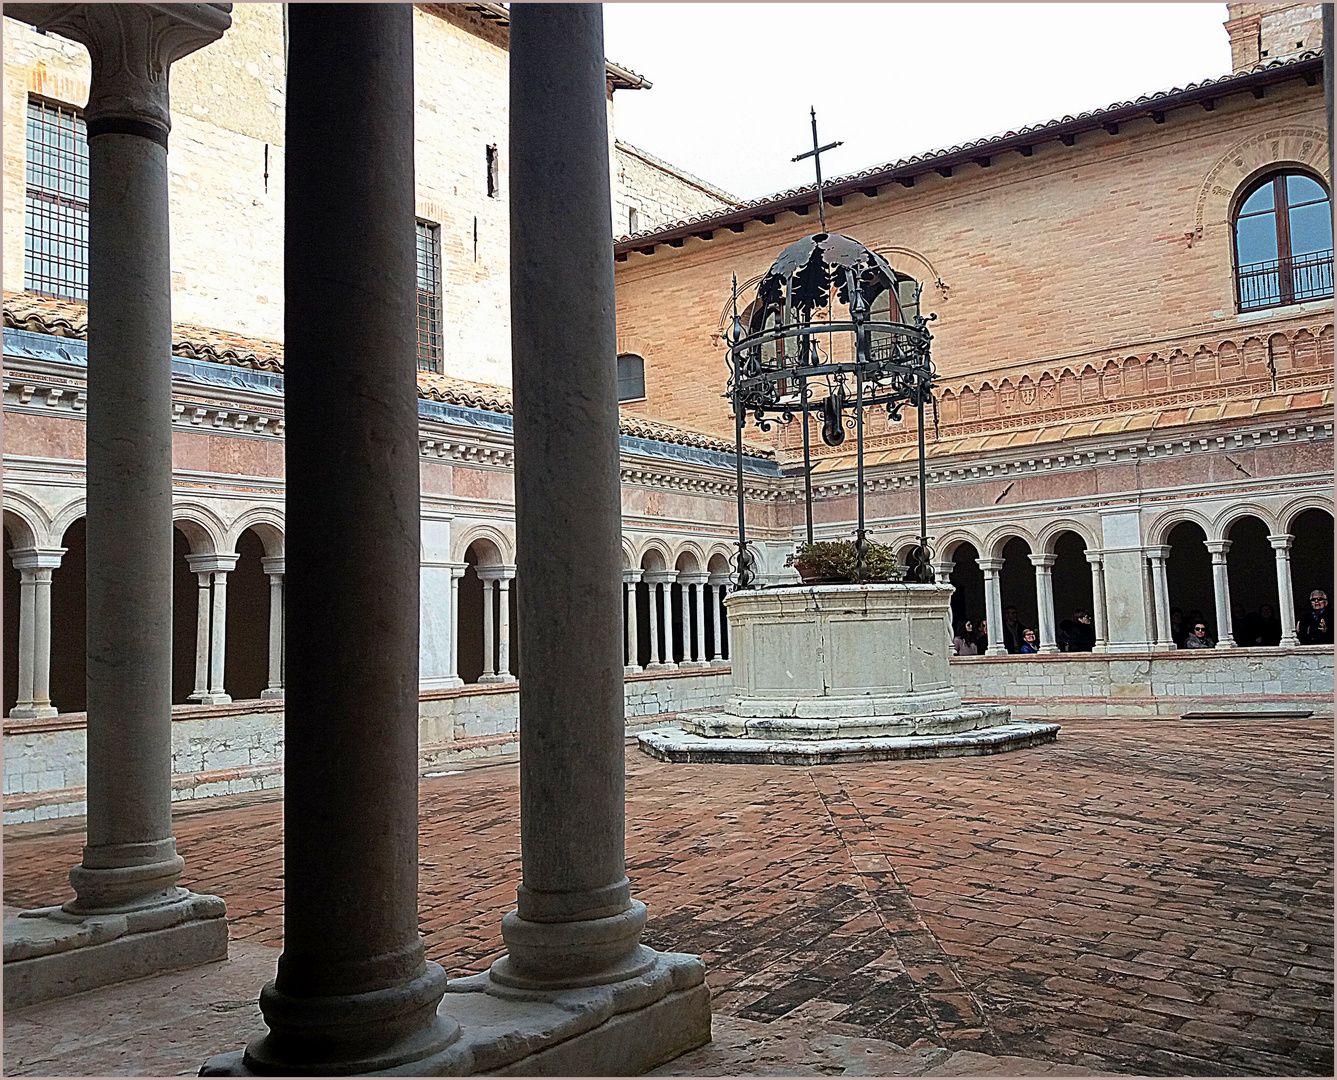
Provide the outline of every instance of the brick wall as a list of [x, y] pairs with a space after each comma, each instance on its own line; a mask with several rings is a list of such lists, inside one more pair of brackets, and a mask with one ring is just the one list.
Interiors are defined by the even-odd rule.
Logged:
[[1321, 4], [1274, 3], [1228, 3], [1228, 21], [1224, 24], [1230, 37], [1233, 69], [1238, 71], [1252, 66], [1262, 60], [1282, 59], [1302, 51], [1322, 49]]

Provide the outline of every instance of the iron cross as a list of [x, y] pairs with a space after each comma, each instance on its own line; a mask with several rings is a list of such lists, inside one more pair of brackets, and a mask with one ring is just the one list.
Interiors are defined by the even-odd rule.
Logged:
[[823, 146], [818, 145], [817, 127], [814, 108], [810, 106], [813, 141], [813, 149], [795, 156], [792, 161], [797, 162], [810, 157], [814, 158], [816, 173], [816, 182], [818, 198], [819, 214], [822, 231], [825, 232], [824, 205], [822, 178], [820, 163], [820, 154], [842, 145], [844, 141], [836, 141]]

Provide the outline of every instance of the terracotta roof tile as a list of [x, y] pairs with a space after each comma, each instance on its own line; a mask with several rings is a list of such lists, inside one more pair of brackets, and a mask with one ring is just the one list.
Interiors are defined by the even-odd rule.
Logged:
[[[283, 345], [278, 342], [178, 321], [172, 325], [172, 353], [179, 357], [275, 372], [283, 371]], [[83, 340], [87, 339], [87, 309], [84, 303], [27, 293], [3, 293], [3, 323], [5, 327]], [[505, 387], [420, 371], [417, 379], [420, 398], [475, 409], [508, 414], [512, 411], [511, 390]], [[623, 435], [732, 454], [735, 443], [702, 432], [636, 417], [622, 416], [619, 426]], [[774, 459], [773, 448], [745, 441], [745, 456]]]

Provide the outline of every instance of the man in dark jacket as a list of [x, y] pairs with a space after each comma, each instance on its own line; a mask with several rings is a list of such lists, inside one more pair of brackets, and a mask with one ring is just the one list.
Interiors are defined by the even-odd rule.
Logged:
[[1096, 638], [1090, 615], [1083, 609], [1077, 609], [1074, 613], [1074, 618], [1069, 627], [1066, 652], [1089, 652], [1093, 650]]
[[1004, 622], [1002, 629], [1003, 642], [1006, 650], [1009, 654], [1020, 653], [1021, 649], [1023, 628], [1018, 619], [1018, 613], [1015, 606], [1008, 606], [1003, 609]]
[[1334, 634], [1332, 616], [1328, 608], [1328, 598], [1324, 590], [1313, 590], [1309, 596], [1310, 609], [1300, 617], [1297, 627], [1297, 634], [1300, 644], [1305, 645], [1334, 644]]

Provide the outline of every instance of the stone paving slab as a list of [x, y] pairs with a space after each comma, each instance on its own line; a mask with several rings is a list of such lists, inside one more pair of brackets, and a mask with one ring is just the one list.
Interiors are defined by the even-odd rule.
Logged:
[[[714, 998], [722, 1076], [736, 1067], [737, 1041], [763, 1029], [802, 1040], [780, 1054], [796, 1069], [822, 1038], [865, 1040], [882, 1056], [915, 1052], [903, 1075], [971, 1067], [1036, 1076], [1039, 1066], [1148, 1075], [1333, 1075], [1333, 765], [1330, 721], [1282, 720], [1141, 723], [1065, 719], [1059, 742], [998, 757], [818, 766], [724, 766], [657, 762], [631, 748], [627, 761], [627, 852], [635, 895], [649, 905], [648, 945], [703, 955]], [[429, 955], [455, 976], [480, 970], [501, 952], [500, 923], [519, 882], [518, 769], [510, 762], [421, 782], [421, 921]], [[273, 800], [179, 814], [175, 828], [189, 887], [227, 899], [234, 942], [278, 946], [282, 930], [282, 806]], [[63, 900], [83, 832], [63, 824], [6, 829], [4, 903], [27, 907]], [[71, 1045], [95, 1035], [100, 1019], [66, 1003]], [[6, 1072], [77, 1073], [54, 1064], [15, 1069], [14, 1021], [28, 1016], [6, 1016]], [[238, 1045], [238, 1034], [219, 1032], [206, 1053]], [[121, 1037], [115, 1062], [148, 1043]], [[226, 1000], [252, 1001], [265, 977], [255, 972], [249, 995]]]

